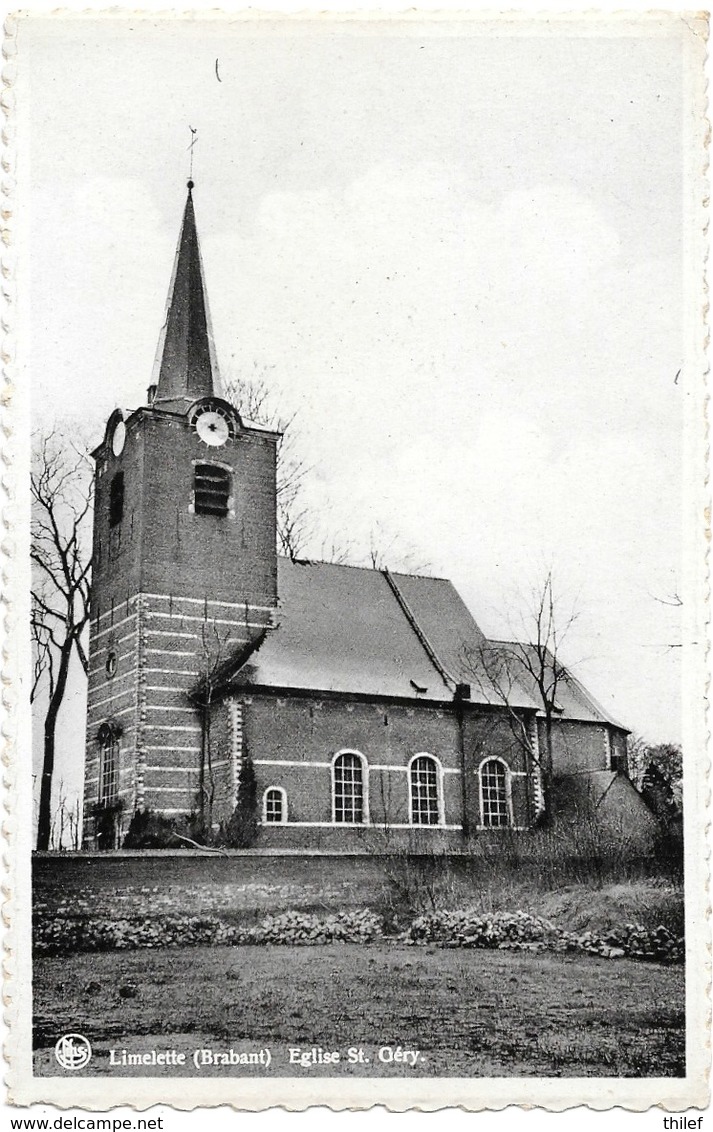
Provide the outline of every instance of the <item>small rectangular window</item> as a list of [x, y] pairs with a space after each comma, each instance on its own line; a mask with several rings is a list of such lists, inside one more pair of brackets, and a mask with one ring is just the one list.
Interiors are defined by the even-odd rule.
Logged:
[[215, 465], [197, 465], [195, 469], [194, 484], [194, 508], [196, 514], [204, 514], [225, 517], [229, 511], [230, 485], [230, 474], [227, 470]]
[[119, 472], [112, 478], [110, 489], [110, 505], [109, 512], [110, 526], [115, 527], [122, 521], [124, 505], [124, 476], [123, 472]]

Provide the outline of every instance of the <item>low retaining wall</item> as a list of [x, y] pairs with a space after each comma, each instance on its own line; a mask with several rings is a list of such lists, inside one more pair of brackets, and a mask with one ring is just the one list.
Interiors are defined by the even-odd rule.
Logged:
[[33, 885], [36, 896], [54, 904], [59, 897], [81, 889], [95, 890], [99, 893], [145, 887], [163, 891], [170, 887], [232, 886], [259, 885], [298, 888], [330, 887], [337, 883], [365, 896], [383, 876], [384, 858], [376, 858], [370, 854], [348, 854], [322, 851], [254, 850], [215, 853], [187, 850], [118, 850], [104, 853], [72, 852], [33, 854]]

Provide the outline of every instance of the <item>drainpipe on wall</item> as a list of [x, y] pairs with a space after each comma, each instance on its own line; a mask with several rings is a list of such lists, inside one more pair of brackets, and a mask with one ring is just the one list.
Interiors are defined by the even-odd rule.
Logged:
[[458, 746], [461, 768], [462, 823], [462, 832], [463, 840], [468, 841], [470, 834], [468, 806], [468, 795], [466, 779], [464, 728], [464, 702], [470, 701], [470, 684], [458, 683], [455, 688], [454, 699], [458, 733]]
[[528, 828], [534, 826], [537, 820], [537, 804], [533, 797], [534, 791], [534, 777], [537, 773], [537, 768], [534, 761], [533, 752], [536, 748], [538, 739], [537, 734], [537, 722], [536, 715], [532, 715], [527, 724], [531, 736], [532, 752], [526, 741], [523, 745], [523, 765], [525, 773], [525, 803]]

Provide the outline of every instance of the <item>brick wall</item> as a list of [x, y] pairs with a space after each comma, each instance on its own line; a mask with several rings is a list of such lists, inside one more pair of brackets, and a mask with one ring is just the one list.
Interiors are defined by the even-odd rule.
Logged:
[[419, 753], [429, 753], [441, 762], [445, 825], [460, 825], [460, 762], [456, 720], [451, 711], [431, 708], [296, 697], [253, 696], [244, 698], [244, 741], [254, 760], [261, 795], [269, 785], [281, 785], [287, 791], [289, 822], [332, 824], [332, 760], [339, 751], [358, 751], [368, 763], [368, 808], [373, 824], [409, 825], [408, 760]]
[[628, 776], [629, 772], [628, 757], [628, 749], [627, 734], [617, 728], [610, 728], [611, 755], [612, 768], [618, 770], [622, 773]]
[[[497, 714], [466, 708], [463, 730], [466, 773], [462, 775], [461, 730], [453, 706], [401, 705], [300, 696], [280, 696], [258, 692], [239, 696], [217, 708], [213, 729], [223, 747], [230, 748], [230, 712], [240, 711], [239, 741], [232, 748], [236, 760], [249, 751], [255, 766], [261, 816], [265, 791], [272, 786], [284, 790], [288, 824], [263, 826], [260, 845], [356, 847], [368, 840], [372, 848], [401, 844], [419, 852], [429, 845], [440, 851], [463, 842], [465, 812], [467, 832], [474, 833], [482, 826], [478, 770], [486, 755], [499, 757], [513, 773], [508, 778], [512, 820], [517, 827], [527, 826], [532, 808], [532, 785], [526, 782], [522, 751], [507, 721]], [[333, 759], [344, 750], [362, 755], [368, 820], [362, 829], [348, 829], [333, 820]], [[420, 827], [412, 825], [409, 761], [421, 753], [439, 760], [440, 825]]]
[[499, 758], [509, 769], [511, 820], [516, 828], [524, 828], [530, 825], [535, 816], [537, 783], [531, 769], [526, 764], [524, 742], [525, 733], [532, 742], [534, 722], [530, 716], [523, 716], [521, 723], [503, 711], [481, 711], [471, 709], [464, 714], [465, 815], [468, 832], [474, 832], [483, 826], [479, 772], [486, 759]]
[[[612, 729], [608, 725], [567, 720], [556, 720], [553, 726], [553, 769], [555, 776], [559, 775], [586, 771], [610, 769], [610, 737]], [[544, 721], [540, 721], [541, 743], [544, 748]]]
[[[139, 802], [140, 794], [136, 762], [132, 754], [136, 750], [138, 721], [139, 621], [138, 613], [139, 601], [136, 597], [107, 610], [93, 622], [90, 640], [84, 798], [84, 840], [91, 844], [94, 836], [94, 821], [93, 810], [99, 800], [100, 750], [98, 735], [101, 724], [111, 719], [121, 730], [119, 741], [119, 794], [124, 814], [130, 814]], [[107, 668], [110, 656], [116, 667]]]
[[[94, 580], [99, 613], [138, 592], [189, 595], [259, 606], [275, 606], [277, 573], [275, 539], [275, 438], [247, 430], [217, 449], [204, 445], [184, 417], [162, 415], [143, 408], [128, 421], [124, 452], [117, 458], [107, 443], [97, 454], [94, 536]], [[193, 508], [193, 474], [197, 463], [214, 463], [230, 471], [232, 490], [227, 517], [194, 514]], [[112, 526], [110, 522], [111, 483], [120, 471], [124, 478], [124, 504], [122, 521]]]
[[[143, 474], [147, 489], [143, 504], [144, 511], [141, 573], [144, 592], [176, 592], [256, 605], [274, 606], [276, 598], [275, 493], [275, 440], [256, 433], [244, 433], [219, 448], [206, 447], [182, 418], [165, 419], [148, 416], [144, 429], [145, 456]], [[231, 472], [232, 486], [229, 515], [223, 518], [192, 513], [194, 467], [199, 463], [215, 463]]]
[[[196, 810], [201, 754], [201, 721], [189, 693], [201, 674], [207, 674], [270, 623], [276, 603], [275, 497], [275, 438], [247, 431], [217, 450], [206, 447], [184, 419], [141, 410], [129, 419], [125, 449], [117, 458], [106, 443], [97, 454], [95, 487], [93, 606], [89, 650], [90, 669], [85, 782], [85, 841], [92, 844], [99, 783], [99, 729], [107, 720], [121, 728], [119, 759], [121, 813], [117, 821], [117, 839], [124, 835], [134, 808], [148, 808], [176, 814]], [[231, 470], [232, 488], [228, 516], [195, 515], [193, 505], [193, 470], [197, 462], [217, 463]], [[212, 766], [224, 807], [235, 793], [220, 777], [232, 773], [229, 761], [219, 753]], [[123, 511], [120, 522], [110, 523], [111, 483], [119, 473], [123, 474]], [[106, 670], [108, 652], [116, 653], [116, 671]]]

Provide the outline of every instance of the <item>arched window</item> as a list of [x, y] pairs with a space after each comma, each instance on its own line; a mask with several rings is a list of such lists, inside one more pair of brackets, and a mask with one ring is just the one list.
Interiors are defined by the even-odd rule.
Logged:
[[121, 471], [115, 474], [111, 481], [110, 488], [110, 495], [109, 518], [111, 528], [117, 525], [122, 521], [124, 506], [124, 473]]
[[360, 824], [364, 822], [366, 810], [364, 784], [364, 773], [362, 757], [354, 752], [342, 752], [336, 756], [333, 762], [333, 801], [334, 819], [335, 823]]
[[217, 465], [205, 464], [196, 464], [194, 475], [194, 509], [196, 514], [212, 515], [222, 517], [228, 515], [231, 486], [231, 478], [228, 470]]
[[497, 758], [486, 759], [481, 765], [479, 773], [480, 783], [481, 818], [483, 827], [494, 828], [502, 828], [510, 825], [510, 809], [508, 769], [505, 763]]
[[119, 749], [120, 729], [114, 724], [109, 722], [101, 725], [98, 732], [98, 739], [100, 747], [100, 755], [98, 801], [103, 804], [114, 803], [119, 797]]
[[411, 811], [411, 822], [415, 825], [438, 825], [440, 821], [439, 790], [439, 769], [437, 761], [429, 755], [420, 755], [411, 760], [409, 771]]
[[265, 790], [263, 798], [263, 820], [265, 824], [284, 824], [287, 820], [287, 803], [285, 790], [279, 787], [271, 787]]

